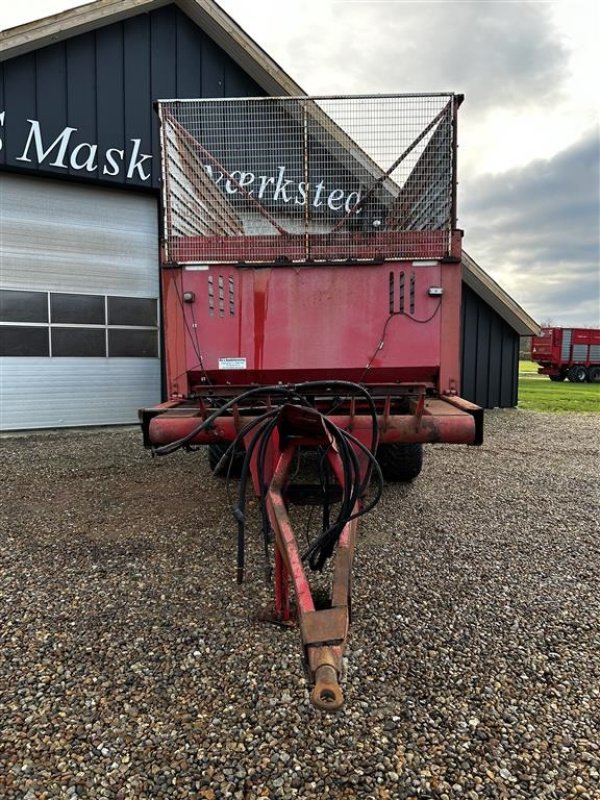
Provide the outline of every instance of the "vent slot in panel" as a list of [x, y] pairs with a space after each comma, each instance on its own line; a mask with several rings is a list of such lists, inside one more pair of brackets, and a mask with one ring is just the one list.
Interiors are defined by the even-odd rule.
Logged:
[[415, 310], [415, 273], [411, 271], [410, 282], [410, 314], [414, 316]]
[[212, 276], [208, 276], [208, 303], [209, 315], [214, 317], [214, 280]]
[[229, 298], [229, 315], [234, 317], [235, 313], [235, 287], [234, 280], [233, 276], [229, 276], [228, 280]]
[[405, 293], [405, 274], [402, 270], [399, 275], [399, 313], [404, 313]]
[[222, 275], [219, 275], [218, 279], [219, 301], [219, 315], [222, 319], [225, 314], [225, 309], [224, 286], [224, 279]]

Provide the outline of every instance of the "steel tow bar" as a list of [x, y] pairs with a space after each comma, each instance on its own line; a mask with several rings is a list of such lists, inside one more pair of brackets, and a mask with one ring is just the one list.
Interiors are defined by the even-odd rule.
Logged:
[[[316, 610], [310, 587], [286, 508], [285, 491], [298, 445], [291, 441], [284, 445], [278, 459], [266, 498], [267, 509], [274, 533], [278, 557], [275, 561], [276, 611], [284, 619], [290, 607], [287, 595], [290, 579], [295, 592], [297, 620], [299, 624], [304, 648], [304, 662], [313, 688], [310, 696], [312, 704], [323, 711], [331, 712], [339, 710], [344, 705], [344, 696], [339, 681], [350, 621], [350, 581], [356, 536], [357, 520], [353, 519], [345, 525], [336, 546], [330, 608]], [[333, 447], [326, 453], [335, 474], [343, 477], [339, 456]]]

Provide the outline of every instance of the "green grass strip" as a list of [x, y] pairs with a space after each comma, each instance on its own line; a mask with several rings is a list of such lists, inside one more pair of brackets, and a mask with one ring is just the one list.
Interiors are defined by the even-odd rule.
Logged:
[[600, 384], [561, 382], [553, 382], [546, 376], [530, 376], [520, 371], [519, 384], [519, 398], [518, 405], [519, 409], [526, 410], [549, 412], [600, 412]]

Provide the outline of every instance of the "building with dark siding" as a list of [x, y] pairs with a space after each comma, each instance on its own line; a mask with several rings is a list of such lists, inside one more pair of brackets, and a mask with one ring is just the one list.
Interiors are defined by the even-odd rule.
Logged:
[[[152, 104], [159, 98], [280, 96], [305, 94], [212, 0], [108, 0], [103, 0], [0, 33], [0, 333], [1, 427], [11, 429], [124, 423], [135, 421], [137, 407], [158, 403], [161, 393], [160, 331], [158, 274], [160, 229], [159, 199], [160, 169], [158, 126]], [[535, 334], [538, 325], [466, 254], [463, 261], [462, 396], [486, 407], [516, 405], [519, 337]]]

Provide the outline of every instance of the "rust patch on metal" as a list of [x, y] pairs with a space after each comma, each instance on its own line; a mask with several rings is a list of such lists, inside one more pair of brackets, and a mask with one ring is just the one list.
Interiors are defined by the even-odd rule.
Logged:
[[340, 644], [344, 643], [348, 630], [348, 619], [346, 606], [305, 613], [300, 616], [300, 625], [303, 642], [307, 647]]
[[297, 625], [297, 612], [294, 606], [290, 607], [290, 619], [283, 619], [281, 615], [277, 610], [274, 604], [270, 604], [257, 609], [251, 619], [257, 622], [271, 624], [286, 628], [295, 628]]

